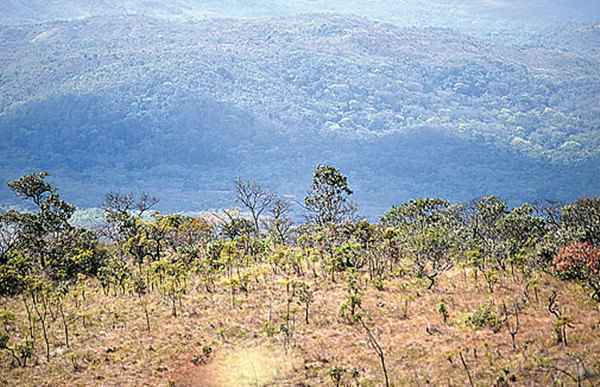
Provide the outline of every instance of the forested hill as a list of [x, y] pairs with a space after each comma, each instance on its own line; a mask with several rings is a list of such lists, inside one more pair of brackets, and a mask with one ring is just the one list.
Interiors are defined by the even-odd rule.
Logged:
[[361, 15], [405, 26], [443, 26], [479, 34], [491, 34], [498, 39], [513, 31], [511, 38], [523, 37], [524, 33], [534, 32], [543, 26], [558, 25], [572, 22], [595, 23], [600, 15], [600, 2], [587, 0], [382, 0], [230, 0], [172, 0], [167, 2], [142, 0], [60, 0], [56, 1], [38, 0], [3, 0], [3, 11], [0, 15], [0, 24], [23, 24], [99, 16], [141, 15], [180, 20], [203, 17], [270, 17], [293, 16], [304, 13], [326, 12]]
[[[248, 19], [211, 19], [181, 22], [140, 16], [98, 17], [80, 20], [0, 27], [0, 125], [1, 183], [35, 169], [48, 169], [65, 189], [67, 197], [85, 206], [96, 205], [107, 190], [137, 187], [158, 195], [166, 208], [188, 210], [226, 205], [234, 176], [252, 177], [285, 194], [301, 195], [306, 189], [313, 165], [319, 162], [333, 162], [351, 177], [365, 212], [373, 214], [397, 201], [416, 196], [437, 195], [463, 201], [487, 192], [500, 193], [510, 200], [563, 199], [600, 192], [597, 176], [600, 142], [600, 58], [597, 54], [598, 26], [577, 24], [567, 31], [551, 31], [533, 45], [515, 46], [475, 37], [449, 29], [406, 27], [350, 16], [312, 14], [292, 17]], [[3, 187], [2, 198], [10, 197]]]

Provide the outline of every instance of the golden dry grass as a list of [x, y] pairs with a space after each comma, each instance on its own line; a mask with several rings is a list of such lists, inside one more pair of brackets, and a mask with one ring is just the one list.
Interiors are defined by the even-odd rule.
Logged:
[[[142, 307], [138, 299], [132, 296], [105, 296], [93, 283], [89, 283], [86, 301], [78, 308], [70, 301], [65, 309], [70, 319], [72, 349], [64, 348], [62, 328], [58, 320], [51, 325], [52, 359], [46, 364], [39, 337], [35, 364], [26, 368], [11, 368], [8, 355], [1, 356], [0, 384], [11, 386], [101, 385], [106, 386], [145, 385], [218, 386], [269, 385], [334, 385], [328, 371], [334, 366], [358, 370], [358, 377], [353, 379], [349, 371], [343, 377], [343, 385], [378, 386], [383, 379], [379, 362], [361, 327], [340, 317], [339, 308], [346, 292], [343, 278], [334, 283], [320, 279], [307, 279], [316, 291], [308, 325], [304, 323], [301, 308], [295, 307], [295, 328], [291, 346], [286, 353], [278, 328], [283, 322], [285, 307], [285, 290], [272, 276], [254, 285], [247, 296], [239, 295], [234, 307], [226, 290], [208, 294], [198, 282], [184, 297], [182, 311], [178, 317], [170, 317], [170, 308], [155, 295], [149, 297], [152, 331], [147, 333]], [[503, 276], [492, 295], [481, 280], [477, 284], [470, 273], [456, 269], [441, 277], [433, 291], [412, 279], [394, 279], [386, 281], [384, 291], [376, 290], [363, 279], [363, 315], [384, 349], [390, 378], [395, 386], [412, 385], [465, 385], [469, 382], [458, 353], [463, 355], [475, 384], [491, 386], [502, 376], [513, 385], [576, 385], [575, 380], [565, 374], [580, 375], [583, 385], [599, 385], [600, 378], [600, 310], [577, 285], [561, 282], [547, 275], [540, 275], [538, 301], [530, 291], [529, 301], [525, 299], [523, 280]], [[521, 327], [516, 339], [518, 349], [513, 351], [509, 334], [505, 326], [495, 332], [487, 328], [476, 330], [465, 326], [463, 316], [488, 301], [498, 307], [504, 303], [522, 302]], [[556, 344], [553, 334], [553, 317], [547, 312], [547, 298], [552, 290], [557, 290], [559, 302], [573, 322], [568, 331], [569, 343], [567, 347]], [[3, 300], [3, 307], [17, 313], [21, 321], [26, 322], [24, 307], [18, 300]], [[450, 319], [445, 325], [435, 307], [442, 301], [447, 305]], [[272, 336], [264, 327], [271, 315]], [[205, 357], [202, 350], [211, 347], [213, 352]], [[403, 314], [408, 299], [408, 316]], [[83, 327], [82, 316], [86, 316], [87, 326]]]

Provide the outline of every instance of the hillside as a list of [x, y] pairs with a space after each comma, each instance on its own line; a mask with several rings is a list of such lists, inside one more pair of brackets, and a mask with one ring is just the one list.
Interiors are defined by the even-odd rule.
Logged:
[[0, 19], [0, 24], [22, 24], [83, 18], [93, 16], [113, 16], [140, 15], [180, 20], [193, 18], [216, 17], [270, 17], [293, 16], [305, 13], [327, 12], [359, 15], [395, 23], [404, 26], [444, 26], [475, 33], [492, 34], [498, 39], [509, 33], [514, 37], [537, 30], [542, 27], [570, 22], [596, 23], [600, 14], [599, 3], [582, 0], [530, 0], [526, 1], [510, 0], [495, 1], [483, 0], [372, 0], [368, 1], [354, 0], [297, 0], [293, 2], [278, 0], [175, 0], [167, 2], [140, 0], [101, 0], [97, 1], [81, 0], [44, 1], [38, 0], [6, 0]]
[[263, 208], [252, 221], [233, 212], [227, 217], [154, 213], [155, 201], [147, 196], [110, 195], [102, 210], [105, 222], [93, 232], [72, 225], [73, 206], [62, 199], [59, 188], [47, 183], [45, 173], [25, 176], [10, 183], [14, 193], [31, 204], [30, 211], [0, 211], [0, 384], [7, 386], [72, 385], [230, 387], [271, 386], [405, 386], [409, 385], [488, 386], [596, 386], [600, 381], [600, 197], [581, 199], [563, 206], [547, 203], [536, 208], [528, 203], [513, 209], [496, 196], [487, 196], [465, 205], [438, 198], [411, 200], [390, 208], [377, 222], [352, 219], [348, 178], [333, 166], [316, 167], [306, 206], [312, 215], [307, 222], [296, 225], [264, 191], [258, 200], [242, 201], [261, 187], [239, 183], [236, 194], [248, 209]]
[[[70, 349], [64, 348], [62, 327], [58, 319], [50, 328], [53, 349], [51, 361], [47, 364], [40, 353], [38, 363], [26, 368], [2, 368], [0, 379], [7, 386], [51, 384], [56, 385], [87, 385], [91, 384], [231, 387], [263, 385], [285, 386], [290, 385], [335, 386], [332, 369], [338, 368], [344, 387], [360, 381], [361, 385], [378, 386], [383, 384], [379, 363], [361, 326], [349, 325], [340, 315], [339, 309], [346, 292], [345, 282], [331, 283], [323, 279], [287, 278], [271, 275], [265, 275], [251, 285], [249, 292], [237, 295], [233, 306], [226, 285], [211, 293], [203, 291], [203, 284], [195, 278], [182, 300], [182, 309], [177, 317], [171, 317], [168, 304], [155, 293], [144, 297], [150, 314], [151, 331], [147, 332], [141, 301], [134, 295], [105, 295], [95, 281], [82, 285], [87, 295], [85, 300], [71, 296], [64, 312], [73, 319], [70, 329], [73, 342]], [[505, 278], [498, 282], [496, 291], [490, 295], [483, 280], [464, 279], [463, 273], [456, 271], [443, 275], [436, 290], [425, 290], [420, 281], [396, 278], [386, 282], [383, 290], [375, 290], [365, 278], [362, 299], [363, 308], [385, 353], [391, 381], [396, 385], [439, 384], [468, 385], [467, 375], [460, 361], [461, 353], [476, 384], [492, 385], [502, 380], [514, 380], [512, 385], [562, 383], [567, 386], [575, 386], [577, 372], [585, 385], [598, 383], [600, 366], [596, 355], [600, 347], [597, 337], [598, 309], [581, 290], [570, 284], [563, 284], [546, 275], [534, 278], [537, 297], [523, 292], [525, 285]], [[520, 329], [516, 337], [518, 350], [512, 349], [509, 328], [473, 328], [464, 322], [467, 317], [495, 301], [491, 310], [502, 310], [502, 303], [511, 307], [513, 302], [522, 302]], [[295, 324], [291, 347], [286, 351], [284, 334], [278, 329], [285, 324], [285, 280], [305, 280], [315, 292], [310, 323], [303, 321], [301, 305], [293, 306]], [[573, 319], [567, 348], [555, 344], [553, 335], [554, 321], [546, 309], [551, 290], [559, 291], [561, 304]], [[15, 301], [5, 305], [18, 314], [19, 321], [26, 321], [24, 307]], [[435, 310], [441, 302], [447, 303], [450, 316], [447, 325]]]
[[[435, 194], [463, 201], [492, 190], [515, 200], [547, 198], [566, 199], [600, 190], [594, 177], [600, 147], [599, 115], [600, 65], [596, 57], [541, 45], [528, 48], [507, 47], [445, 29], [403, 28], [362, 18], [327, 15], [307, 15], [293, 18], [240, 20], [220, 19], [180, 23], [136, 16], [5, 27], [0, 31], [0, 129], [4, 140], [0, 145], [4, 157], [0, 175], [4, 181], [37, 168], [49, 169], [67, 190], [68, 195], [82, 205], [97, 205], [105, 191], [128, 183], [161, 196], [166, 207], [173, 209], [187, 199], [190, 209], [218, 207], [224, 203], [233, 178], [238, 175], [253, 176], [287, 194], [302, 194], [311, 168], [320, 160], [340, 164], [366, 193], [360, 203], [383, 208], [402, 198]], [[433, 149], [440, 158], [432, 161], [428, 152]], [[292, 179], [286, 174], [292, 168], [298, 172]]]

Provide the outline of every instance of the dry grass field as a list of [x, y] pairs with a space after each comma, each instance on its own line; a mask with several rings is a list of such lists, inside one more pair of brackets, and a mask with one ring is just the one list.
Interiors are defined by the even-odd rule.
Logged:
[[[288, 306], [285, 286], [279, 277], [264, 270], [252, 283], [247, 294], [232, 295], [223, 286], [208, 294], [198, 278], [193, 278], [174, 318], [171, 309], [153, 293], [146, 294], [150, 323], [148, 333], [141, 299], [134, 295], [106, 295], [95, 281], [86, 282], [84, 298], [80, 292], [72, 292], [64, 306], [70, 332], [70, 349], [64, 345], [63, 326], [59, 318], [50, 321], [51, 358], [47, 363], [42, 344], [38, 345], [32, 363], [24, 368], [11, 366], [11, 357], [5, 352], [0, 355], [0, 385], [12, 386], [316, 386], [320, 385], [365, 386], [383, 386], [384, 378], [379, 359], [362, 325], [340, 316], [340, 305], [346, 296], [346, 282], [342, 276], [334, 283], [323, 278], [303, 277], [314, 288], [314, 300], [309, 309], [309, 323], [304, 322], [304, 308], [296, 302], [290, 303], [290, 321], [286, 323]], [[433, 290], [411, 277], [389, 278], [378, 291], [365, 276], [359, 279], [361, 298], [360, 314], [383, 350], [391, 385], [498, 386], [600, 385], [600, 309], [581, 287], [541, 273], [536, 279], [502, 274], [492, 292], [481, 278], [476, 280], [472, 271], [456, 268], [440, 276]], [[548, 311], [548, 300], [554, 290], [566, 324], [567, 345], [557, 344], [555, 334], [556, 318]], [[28, 321], [22, 299], [2, 299], [2, 307], [15, 313], [19, 322]], [[516, 331], [516, 316], [511, 311], [516, 304], [518, 308], [519, 323], [513, 347], [510, 330]], [[442, 308], [447, 312], [447, 322], [443, 321]]]

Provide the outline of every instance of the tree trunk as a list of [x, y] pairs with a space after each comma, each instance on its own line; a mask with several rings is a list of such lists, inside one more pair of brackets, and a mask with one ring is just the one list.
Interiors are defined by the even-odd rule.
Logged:
[[33, 317], [31, 311], [31, 310], [27, 301], [27, 297], [23, 294], [23, 302], [24, 302], [27, 314], [29, 327], [30, 335], [32, 341], [35, 346], [34, 324], [33, 319]]
[[34, 309], [40, 320], [42, 327], [42, 331], [46, 349], [46, 356], [48, 363], [50, 360], [50, 348], [46, 325], [47, 310], [47, 306], [45, 300], [43, 300], [44, 311], [42, 313], [36, 300], [35, 294], [32, 293], [32, 298]]
[[63, 324], [64, 331], [65, 335], [65, 343], [67, 348], [70, 348], [69, 337], [68, 325], [65, 316], [63, 307], [62, 300], [58, 300], [58, 305], [59, 313], [60, 313]]

